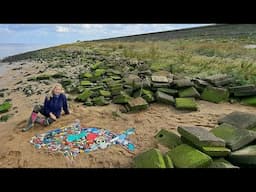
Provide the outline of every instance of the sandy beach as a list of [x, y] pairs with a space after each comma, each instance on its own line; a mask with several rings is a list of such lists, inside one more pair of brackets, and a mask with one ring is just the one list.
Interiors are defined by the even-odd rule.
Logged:
[[[78, 103], [73, 102], [69, 102], [71, 114], [60, 118], [60, 119], [47, 127], [37, 125], [31, 130], [27, 132], [20, 131], [24, 127], [34, 105], [43, 102], [46, 93], [36, 94], [28, 97], [18, 88], [24, 86], [17, 83], [27, 78], [28, 73], [33, 74], [38, 73], [40, 69], [36, 69], [37, 64], [32, 62], [17, 62], [7, 66], [4, 70], [2, 65], [0, 77], [0, 89], [7, 88], [4, 99], [0, 97], [0, 104], [6, 99], [11, 99], [12, 107], [8, 114], [14, 114], [7, 122], [0, 122], [0, 167], [3, 168], [128, 168], [132, 167], [133, 158], [138, 154], [154, 147], [159, 149], [164, 152], [166, 148], [160, 145], [154, 140], [154, 136], [162, 129], [175, 131], [179, 125], [194, 126], [200, 126], [210, 130], [217, 125], [217, 119], [226, 115], [234, 111], [238, 111], [256, 113], [256, 108], [237, 104], [224, 103], [216, 104], [205, 101], [197, 101], [199, 105], [199, 111], [193, 112], [185, 112], [176, 110], [174, 107], [155, 103], [150, 105], [149, 109], [133, 114], [124, 114], [119, 111], [119, 105], [112, 104], [100, 107], [88, 107]], [[50, 154], [43, 150], [39, 149], [35, 149], [33, 145], [29, 143], [31, 137], [38, 133], [42, 133], [72, 123], [75, 119], [79, 119], [83, 127], [100, 127], [112, 131], [116, 133], [120, 133], [128, 128], [135, 127], [135, 134], [129, 136], [130, 140], [134, 143], [136, 148], [134, 153], [128, 151], [118, 145], [114, 145], [102, 150], [101, 149], [88, 153], [81, 153], [72, 161], [61, 154]], [[38, 85], [48, 89], [52, 85]], [[11, 69], [21, 67], [20, 69], [14, 70]], [[116, 117], [113, 112], [118, 114]]]

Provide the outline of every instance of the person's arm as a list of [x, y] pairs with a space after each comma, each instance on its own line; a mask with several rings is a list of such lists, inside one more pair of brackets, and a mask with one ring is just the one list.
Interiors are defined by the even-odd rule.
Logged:
[[63, 97], [63, 109], [65, 113], [66, 114], [70, 114], [68, 107], [67, 100], [66, 96], [64, 94]]

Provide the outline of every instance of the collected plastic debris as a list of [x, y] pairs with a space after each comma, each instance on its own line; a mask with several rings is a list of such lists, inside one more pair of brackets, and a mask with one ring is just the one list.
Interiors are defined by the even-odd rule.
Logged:
[[49, 152], [60, 152], [64, 154], [64, 156], [69, 156], [76, 157], [79, 153], [83, 152], [87, 153], [99, 149], [104, 149], [113, 144], [119, 144], [124, 147], [130, 151], [134, 151], [135, 147], [127, 138], [127, 137], [135, 132], [135, 128], [130, 128], [125, 131], [121, 134], [116, 134], [108, 130], [93, 127], [85, 128], [81, 128], [79, 120], [76, 120], [74, 124], [60, 128], [55, 129], [39, 135], [33, 136], [29, 143], [33, 144], [37, 149], [43, 148], [48, 149]]

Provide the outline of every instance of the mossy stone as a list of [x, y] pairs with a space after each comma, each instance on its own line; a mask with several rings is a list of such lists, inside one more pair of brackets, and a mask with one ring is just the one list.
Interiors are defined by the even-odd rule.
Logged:
[[182, 144], [182, 142], [179, 136], [176, 134], [172, 132], [170, 132], [164, 129], [161, 129], [154, 137], [158, 142], [167, 147], [171, 149], [175, 148], [176, 147], [181, 144]]
[[12, 106], [13, 105], [9, 102], [3, 102], [0, 106], [0, 113], [4, 113], [8, 111]]
[[195, 99], [193, 98], [176, 98], [175, 101], [175, 107], [178, 109], [190, 110], [194, 111], [198, 110], [198, 107]]
[[179, 90], [179, 97], [192, 97], [199, 98], [200, 96], [200, 95], [197, 90], [193, 87], [188, 87], [190, 88], [184, 88], [186, 89]]
[[201, 99], [212, 102], [217, 103], [219, 103], [223, 101], [227, 101], [229, 97], [229, 93], [227, 89], [223, 88], [220, 88], [208, 86], [209, 87], [206, 87], [203, 91], [202, 96], [201, 94]]
[[134, 158], [134, 167], [137, 168], [166, 168], [165, 162], [163, 157], [161, 153], [158, 149], [151, 149], [138, 155]]
[[176, 168], [204, 168], [209, 166], [212, 162], [212, 161], [211, 157], [190, 146], [186, 144], [181, 144], [167, 153], [171, 158], [173, 163]]

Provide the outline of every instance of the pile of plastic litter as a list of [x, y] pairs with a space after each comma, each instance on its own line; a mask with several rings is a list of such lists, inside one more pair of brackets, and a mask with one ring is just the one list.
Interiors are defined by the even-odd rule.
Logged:
[[131, 142], [127, 139], [128, 135], [135, 133], [135, 128], [130, 128], [125, 131], [121, 134], [116, 134], [110, 131], [103, 129], [93, 127], [85, 128], [81, 128], [79, 121], [75, 121], [77, 122], [68, 126], [49, 131], [45, 133], [34, 136], [29, 142], [34, 145], [37, 149], [43, 148], [48, 150], [48, 152], [61, 152], [66, 156], [70, 156], [74, 157], [83, 152], [87, 153], [99, 149], [104, 149], [113, 144], [119, 144], [121, 145], [130, 151], [134, 151], [135, 147]]

